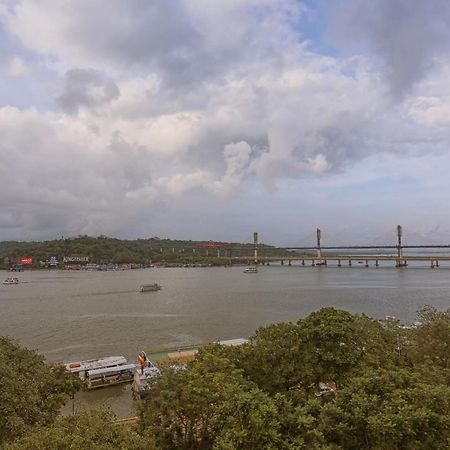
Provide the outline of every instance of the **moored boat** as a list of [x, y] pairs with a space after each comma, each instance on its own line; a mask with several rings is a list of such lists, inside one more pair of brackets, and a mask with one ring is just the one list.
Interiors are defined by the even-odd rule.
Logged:
[[98, 369], [88, 370], [86, 374], [87, 388], [92, 389], [100, 388], [133, 381], [133, 379], [136, 369], [136, 364], [126, 364], [116, 366]]
[[160, 369], [155, 366], [151, 361], [148, 361], [146, 365], [142, 365], [136, 368], [133, 381], [132, 389], [134, 397], [139, 398], [143, 398], [150, 392], [151, 388], [151, 380], [155, 379], [161, 375]]
[[248, 267], [244, 269], [244, 273], [257, 273], [258, 271], [257, 267]]
[[65, 364], [66, 369], [70, 372], [79, 376], [83, 380], [85, 379], [88, 372], [94, 370], [103, 369], [126, 365], [127, 361], [124, 356], [110, 356], [106, 357], [75, 362]]
[[9, 277], [2, 283], [4, 284], [11, 285], [15, 284], [19, 284], [19, 279], [14, 277], [15, 278]]

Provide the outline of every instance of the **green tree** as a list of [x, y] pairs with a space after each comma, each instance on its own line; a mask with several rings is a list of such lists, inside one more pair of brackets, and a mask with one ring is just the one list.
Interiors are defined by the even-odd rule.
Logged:
[[348, 312], [328, 307], [312, 313], [307, 317], [299, 321], [302, 351], [302, 361], [311, 377], [303, 381], [307, 382], [334, 381], [338, 384], [342, 383], [346, 377], [355, 367], [359, 363], [365, 352], [364, 342], [357, 318]]
[[410, 349], [411, 355], [414, 362], [444, 369], [450, 369], [450, 309], [444, 312], [441, 312], [430, 306], [426, 306], [419, 311], [420, 324], [412, 331], [412, 345]]
[[207, 449], [214, 448], [226, 449], [230, 448], [243, 449], [279, 448], [281, 440], [278, 430], [279, 426], [276, 406], [269, 396], [244, 379], [240, 370], [236, 369], [228, 359], [204, 352], [192, 365], [188, 371], [167, 371], [157, 380], [150, 396], [140, 405], [140, 431], [154, 436], [157, 446], [166, 449]]
[[251, 339], [249, 344], [232, 350], [232, 357], [238, 367], [242, 368], [246, 376], [254, 382], [262, 389], [271, 394], [286, 391], [302, 384], [308, 376], [306, 367], [302, 357], [303, 350], [300, 335], [300, 327], [292, 323], [283, 323], [259, 328]]
[[74, 387], [71, 374], [65, 371], [63, 366], [49, 367], [44, 364], [44, 358], [37, 353], [21, 347], [8, 338], [2, 337], [0, 343], [0, 444], [11, 440], [24, 434], [32, 427], [38, 425], [44, 426], [52, 422], [67, 399], [67, 394], [73, 392]]
[[47, 449], [70, 450], [137, 450], [151, 450], [156, 448], [148, 438], [144, 439], [135, 431], [127, 425], [114, 424], [111, 413], [104, 411], [90, 411], [71, 416], [60, 418], [50, 426], [34, 429], [27, 435], [6, 446], [4, 450], [38, 450]]
[[431, 386], [422, 382], [415, 374], [402, 369], [392, 371], [381, 371], [369, 373], [355, 378], [332, 398], [323, 400], [320, 408], [317, 407], [317, 400], [309, 400], [306, 410], [316, 417], [319, 431], [324, 435], [328, 443], [344, 449], [446, 449], [450, 443], [450, 389], [444, 386]]

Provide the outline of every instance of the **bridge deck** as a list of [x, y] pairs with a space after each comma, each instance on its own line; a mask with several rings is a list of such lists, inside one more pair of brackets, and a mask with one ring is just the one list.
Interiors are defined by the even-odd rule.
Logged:
[[[316, 255], [306, 255], [284, 256], [258, 256], [258, 261], [277, 261], [284, 260], [282, 261], [307, 260], [316, 260], [314, 261], [323, 260], [331, 261], [348, 260], [357, 261], [362, 260], [377, 261], [396, 261], [399, 259], [397, 255], [365, 255], [361, 254], [355, 255], [346, 255], [323, 255], [319, 257]], [[443, 255], [435, 254], [433, 255], [403, 255], [402, 260], [409, 261], [450, 261], [450, 255]], [[246, 257], [233, 257], [232, 260], [243, 261], [247, 261], [252, 259], [251, 255]]]

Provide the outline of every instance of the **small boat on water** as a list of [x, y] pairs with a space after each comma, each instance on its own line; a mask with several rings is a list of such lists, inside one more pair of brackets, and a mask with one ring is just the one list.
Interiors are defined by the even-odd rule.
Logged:
[[258, 271], [257, 267], [248, 267], [244, 269], [244, 273], [257, 273]]
[[161, 286], [156, 283], [152, 283], [154, 284], [141, 285], [140, 288], [140, 292], [146, 292], [157, 291], [161, 289]]
[[14, 277], [15, 278], [9, 277], [2, 283], [8, 285], [19, 284], [19, 279]]

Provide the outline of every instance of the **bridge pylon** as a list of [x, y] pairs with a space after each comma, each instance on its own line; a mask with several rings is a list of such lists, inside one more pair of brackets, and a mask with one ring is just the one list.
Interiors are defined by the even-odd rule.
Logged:
[[397, 256], [396, 267], [400, 268], [401, 267], [405, 267], [407, 266], [407, 262], [405, 260], [403, 256], [402, 237], [402, 227], [401, 225], [397, 225], [397, 236], [398, 240], [397, 247]]
[[316, 230], [317, 240], [317, 247], [316, 245], [317, 251], [317, 257], [320, 258], [321, 258], [321, 231], [318, 227]]

